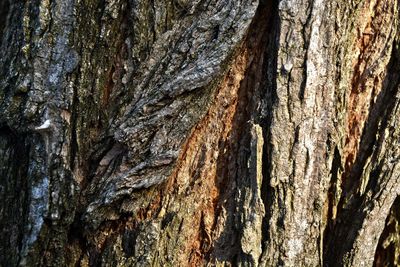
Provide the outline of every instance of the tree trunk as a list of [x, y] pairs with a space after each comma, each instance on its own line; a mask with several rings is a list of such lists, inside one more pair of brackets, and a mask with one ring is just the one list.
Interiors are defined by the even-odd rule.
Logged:
[[400, 90], [400, 54], [399, 1], [395, 0], [259, 0], [0, 0], [0, 266], [361, 266], [400, 266]]

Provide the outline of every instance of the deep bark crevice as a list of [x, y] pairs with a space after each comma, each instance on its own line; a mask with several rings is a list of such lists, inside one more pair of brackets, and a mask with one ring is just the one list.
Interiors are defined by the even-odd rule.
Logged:
[[400, 264], [400, 236], [399, 232], [400, 224], [400, 197], [397, 197], [391, 208], [390, 213], [386, 221], [386, 226], [380, 237], [377, 249], [375, 255], [374, 266], [396, 266]]
[[[363, 226], [362, 225], [367, 214], [365, 210], [368, 206], [373, 205], [372, 201], [375, 197], [382, 189], [379, 181], [382, 170], [382, 162], [379, 162], [378, 155], [379, 148], [383, 142], [385, 131], [388, 127], [387, 123], [397, 103], [397, 98], [393, 97], [398, 92], [399, 88], [398, 50], [394, 48], [392, 53], [391, 60], [387, 67], [388, 73], [385, 80], [382, 82], [383, 86], [374, 105], [370, 107], [370, 111], [368, 116], [360, 142], [360, 148], [355, 158], [355, 162], [351, 170], [348, 170], [346, 186], [343, 189], [342, 196], [338, 204], [336, 218], [333, 222], [333, 226], [328, 233], [325, 243], [325, 254], [324, 259], [326, 266], [335, 266], [338, 258], [343, 259], [347, 253], [350, 253], [356, 238]], [[377, 166], [371, 170], [369, 174], [365, 174], [365, 167], [368, 157]], [[368, 175], [368, 182], [364, 189], [360, 188], [362, 183], [363, 175]], [[333, 247], [338, 247], [334, 250], [329, 250]], [[370, 191], [371, 195], [364, 193]], [[396, 47], [396, 42], [393, 47]]]
[[[10, 4], [9, 0], [3, 0], [1, 1], [0, 2], [0, 40], [3, 40], [3, 32], [6, 27], [7, 19], [9, 12], [10, 8]], [[2, 42], [3, 41], [0, 41], [0, 45]]]
[[268, 234], [268, 222], [271, 216], [271, 212], [268, 204], [272, 202], [274, 192], [270, 185], [271, 179], [270, 175], [271, 161], [271, 146], [269, 142], [270, 130], [272, 122], [272, 110], [277, 100], [277, 96], [276, 91], [277, 87], [276, 83], [277, 75], [275, 71], [278, 67], [277, 63], [278, 39], [280, 32], [280, 19], [277, 14], [278, 10], [278, 1], [266, 0], [264, 4], [264, 9], [268, 9], [267, 30], [265, 34], [266, 38], [265, 43], [265, 51], [262, 56], [264, 57], [262, 69], [264, 79], [260, 87], [261, 91], [261, 97], [262, 101], [261, 106], [262, 108], [258, 118], [263, 129], [263, 136], [265, 141], [263, 151], [263, 167], [262, 171], [263, 177], [263, 181], [261, 189], [261, 195], [266, 209], [264, 219], [263, 217], [262, 232], [263, 239], [262, 246], [262, 250], [265, 251], [266, 242], [272, 238]]

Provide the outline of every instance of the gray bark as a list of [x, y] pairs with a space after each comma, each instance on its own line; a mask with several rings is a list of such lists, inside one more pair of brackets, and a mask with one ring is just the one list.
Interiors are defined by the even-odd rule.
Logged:
[[22, 1], [0, 0], [0, 254], [0, 266], [374, 266], [399, 266], [400, 126], [400, 71], [399, 8], [397, 0], [334, 1], [330, 0], [277, 1], [235, 0], [196, 1], [176, 0], [33, 0]]

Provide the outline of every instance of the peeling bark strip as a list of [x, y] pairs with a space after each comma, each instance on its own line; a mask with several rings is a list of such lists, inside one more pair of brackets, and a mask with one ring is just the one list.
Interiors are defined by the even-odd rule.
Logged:
[[400, 57], [399, 0], [340, 1], [336, 0], [213, 0], [209, 1], [163, 0], [34, 0], [20, 1], [0, 0], [0, 266], [386, 266], [399, 265], [400, 219], [398, 214], [400, 189]]

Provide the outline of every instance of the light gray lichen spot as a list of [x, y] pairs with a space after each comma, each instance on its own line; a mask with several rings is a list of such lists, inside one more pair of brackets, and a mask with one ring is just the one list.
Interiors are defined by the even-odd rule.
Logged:
[[302, 251], [303, 247], [303, 243], [301, 239], [292, 239], [288, 241], [288, 254], [289, 260], [292, 260]]
[[48, 209], [49, 182], [48, 177], [44, 177], [42, 181], [32, 187], [31, 196], [32, 200], [31, 201], [29, 219], [30, 217], [31, 229], [30, 234], [27, 241], [28, 244], [32, 244], [36, 239], [40, 231], [44, 218], [43, 218]]
[[44, 221], [44, 217], [48, 211], [49, 201], [49, 179], [46, 175], [42, 180], [32, 186], [31, 191], [31, 199], [29, 208], [28, 223], [27, 235], [25, 237], [21, 255], [22, 257], [21, 265], [24, 265], [24, 258], [27, 254], [30, 247], [37, 239], [40, 233]]

